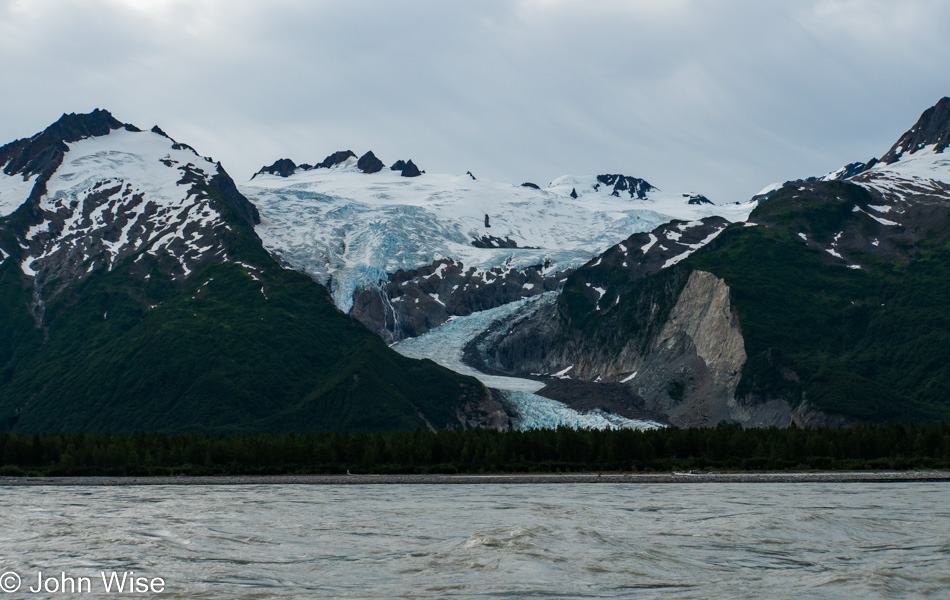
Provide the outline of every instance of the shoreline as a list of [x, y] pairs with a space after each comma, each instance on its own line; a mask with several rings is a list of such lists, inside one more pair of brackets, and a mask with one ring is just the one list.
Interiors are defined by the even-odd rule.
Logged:
[[737, 473], [715, 472], [632, 473], [571, 473], [456, 475], [423, 474], [393, 475], [360, 474], [348, 475], [265, 475], [121, 477], [109, 476], [47, 477], [0, 477], [0, 487], [39, 486], [109, 486], [190, 485], [222, 486], [227, 485], [461, 485], [538, 484], [634, 484], [731, 483], [883, 483], [950, 482], [950, 471], [881, 471], [877, 472], [757, 472]]

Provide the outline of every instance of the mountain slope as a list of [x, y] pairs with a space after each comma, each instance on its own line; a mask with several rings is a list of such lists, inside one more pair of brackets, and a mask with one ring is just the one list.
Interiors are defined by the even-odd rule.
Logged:
[[[683, 224], [672, 224], [632, 237], [571, 274], [557, 303], [532, 320], [526, 318], [482, 352], [481, 360], [511, 374], [536, 372], [559, 373], [582, 381], [623, 383], [652, 409], [678, 425], [714, 425], [723, 420], [752, 425], [837, 424], [855, 421], [950, 419], [950, 317], [950, 186], [950, 163], [940, 147], [948, 124], [930, 123], [950, 101], [943, 98], [903, 139], [914, 139], [915, 151], [887, 153], [895, 160], [878, 162], [845, 181], [796, 182], [780, 189], [751, 212], [748, 223], [727, 226], [705, 245], [676, 261], [655, 255], [657, 245], [684, 234]], [[933, 132], [933, 137], [918, 137], [919, 130]]]
[[432, 363], [409, 360], [389, 350], [378, 337], [333, 307], [325, 289], [304, 275], [280, 267], [263, 248], [252, 227], [257, 220], [256, 209], [237, 190], [221, 166], [168, 138], [157, 128], [148, 133], [120, 123], [104, 110], [85, 115], [68, 115], [39, 135], [1, 147], [0, 204], [4, 211], [0, 222], [0, 330], [12, 343], [0, 350], [0, 420], [6, 428], [23, 431], [240, 430], [292, 431], [505, 426], [506, 417], [477, 380], [459, 376]]

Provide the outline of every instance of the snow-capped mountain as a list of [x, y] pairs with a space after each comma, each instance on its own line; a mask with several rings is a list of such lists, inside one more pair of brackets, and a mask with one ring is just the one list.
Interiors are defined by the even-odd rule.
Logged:
[[950, 143], [950, 97], [944, 97], [932, 107], [923, 112], [915, 125], [901, 136], [881, 159], [873, 158], [866, 162], [854, 162], [821, 176], [776, 183], [767, 186], [751, 198], [757, 202], [769, 197], [784, 186], [805, 184], [817, 181], [838, 181], [849, 180], [878, 191], [891, 199], [906, 199], [910, 197], [933, 194], [942, 195], [950, 181], [950, 160], [944, 153]]
[[307, 276], [280, 266], [265, 250], [253, 229], [258, 211], [238, 191], [221, 165], [168, 137], [157, 127], [148, 132], [120, 122], [105, 110], [90, 113], [66, 115], [38, 135], [0, 146], [0, 430], [29, 431], [241, 431], [292, 431], [491, 427], [509, 428], [509, 415], [477, 380], [398, 355], [354, 319], [339, 313], [322, 286]]
[[[3, 248], [3, 258], [14, 256], [24, 274], [33, 279], [37, 294], [51, 282], [60, 289], [100, 269], [108, 271], [127, 257], [143, 253], [161, 257], [179, 279], [187, 276], [196, 266], [210, 260], [223, 261], [227, 258], [221, 235], [232, 227], [212, 203], [207, 189], [214, 184], [229, 193], [232, 207], [250, 223], [257, 222], [257, 210], [238, 194], [222, 166], [167, 137], [161, 130], [143, 131], [115, 120], [107, 111], [97, 111], [89, 115], [67, 115], [45, 132], [0, 148], [3, 170], [0, 176], [0, 218], [18, 212], [16, 221], [8, 221], [6, 229], [15, 235], [17, 246]], [[96, 135], [88, 135], [82, 124], [97, 125]], [[30, 227], [17, 231], [14, 224], [25, 224]]]
[[[281, 158], [238, 189], [219, 164], [154, 128], [145, 132], [102, 111], [63, 117], [43, 132], [0, 148], [0, 335], [0, 429], [31, 431], [118, 429], [294, 430], [486, 427], [504, 428], [562, 424], [593, 426], [714, 425], [724, 420], [749, 425], [832, 424], [866, 420], [950, 418], [944, 395], [950, 384], [947, 350], [950, 262], [950, 98], [943, 98], [879, 160], [850, 164], [825, 175], [771, 186], [749, 204], [715, 205], [700, 193], [674, 193], [623, 173], [560, 177], [548, 185], [496, 183], [474, 175], [430, 174], [409, 158], [386, 163], [372, 153], [336, 152], [311, 166]], [[468, 376], [398, 355], [388, 343], [407, 356], [431, 358]]]
[[[873, 268], [874, 258], [893, 259], [906, 253], [907, 248], [918, 245], [928, 236], [939, 235], [938, 221], [950, 207], [950, 154], [945, 152], [950, 134], [950, 98], [946, 97], [921, 115], [916, 124], [901, 137], [880, 160], [873, 159], [865, 163], [854, 163], [820, 178], [789, 183], [787, 192], [792, 198], [827, 194], [821, 182], [846, 181], [865, 188], [871, 195], [865, 199], [857, 199], [849, 204], [855, 222], [853, 226], [839, 225], [831, 240], [822, 240], [803, 231], [797, 233], [806, 243], [827, 253], [833, 259], [852, 268]], [[842, 196], [836, 196], [833, 201], [842, 201]]]
[[913, 127], [903, 134], [887, 153], [882, 157], [880, 162], [890, 165], [900, 161], [904, 158], [912, 156], [928, 148], [934, 153], [939, 154], [944, 152], [950, 145], [950, 97], [944, 97], [933, 106], [923, 112]]
[[923, 202], [937, 198], [945, 199], [950, 193], [950, 154], [946, 153], [950, 136], [950, 97], [944, 97], [933, 107], [924, 112], [913, 127], [900, 138], [880, 160], [872, 163], [863, 171], [849, 178], [853, 182], [880, 193], [887, 201], [904, 205], [908, 203]]
[[[499, 183], [481, 179], [470, 173], [455, 175], [426, 173], [408, 178], [403, 171], [387, 169], [368, 174], [359, 168], [355, 153], [346, 152], [328, 156], [329, 168], [290, 168], [291, 162], [263, 169], [240, 189], [261, 210], [262, 222], [256, 229], [267, 247], [277, 256], [326, 284], [338, 306], [392, 339], [422, 333], [429, 326], [418, 321], [411, 331], [399, 331], [397, 321], [414, 320], [399, 305], [400, 291], [412, 285], [392, 274], [427, 268], [425, 276], [442, 278], [447, 258], [466, 278], [445, 289], [411, 294], [411, 304], [430, 303], [424, 308], [447, 307], [446, 293], [470, 293], [502, 282], [509, 273], [517, 278], [520, 298], [553, 288], [541, 280], [579, 266], [632, 233], [649, 230], [672, 219], [694, 220], [717, 214], [731, 221], [745, 220], [753, 204], [716, 206], [699, 194], [667, 193], [643, 180], [621, 175], [564, 176], [545, 187]], [[513, 298], [506, 296], [497, 300], [481, 297], [457, 303], [459, 312], [441, 309], [445, 317], [490, 308]], [[543, 278], [533, 279], [528, 270], [533, 269]], [[346, 157], [336, 163], [331, 157]]]

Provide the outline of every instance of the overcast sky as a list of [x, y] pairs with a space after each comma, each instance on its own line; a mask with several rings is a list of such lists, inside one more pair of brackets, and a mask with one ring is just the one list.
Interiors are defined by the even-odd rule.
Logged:
[[339, 149], [372, 150], [386, 163], [408, 157], [430, 172], [465, 173], [499, 181], [547, 183], [561, 174], [621, 173], [641, 177], [664, 190], [703, 193], [718, 203], [744, 200], [771, 182], [828, 172], [843, 164], [882, 155], [925, 109], [950, 92], [950, 2], [935, 0], [801, 0], [782, 2], [755, 0], [499, 0], [455, 1], [267, 0], [0, 0], [0, 144], [37, 133], [65, 112], [87, 112], [98, 106], [144, 129], [158, 123], [169, 135], [219, 160], [239, 183], [279, 157], [312, 163]]

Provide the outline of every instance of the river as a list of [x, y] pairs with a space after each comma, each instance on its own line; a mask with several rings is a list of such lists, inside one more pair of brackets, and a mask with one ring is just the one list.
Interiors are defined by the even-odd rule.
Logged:
[[[8, 487], [0, 489], [0, 586], [21, 582], [20, 590], [0, 598], [106, 597], [100, 577], [128, 573], [150, 584], [160, 579], [162, 591], [149, 590], [134, 597], [209, 599], [320, 598], [946, 598], [950, 585], [950, 513], [946, 483], [757, 483], [461, 485], [297, 485], [58, 487]], [[86, 577], [92, 589], [76, 593], [30, 592], [39, 579], [58, 588]]]

